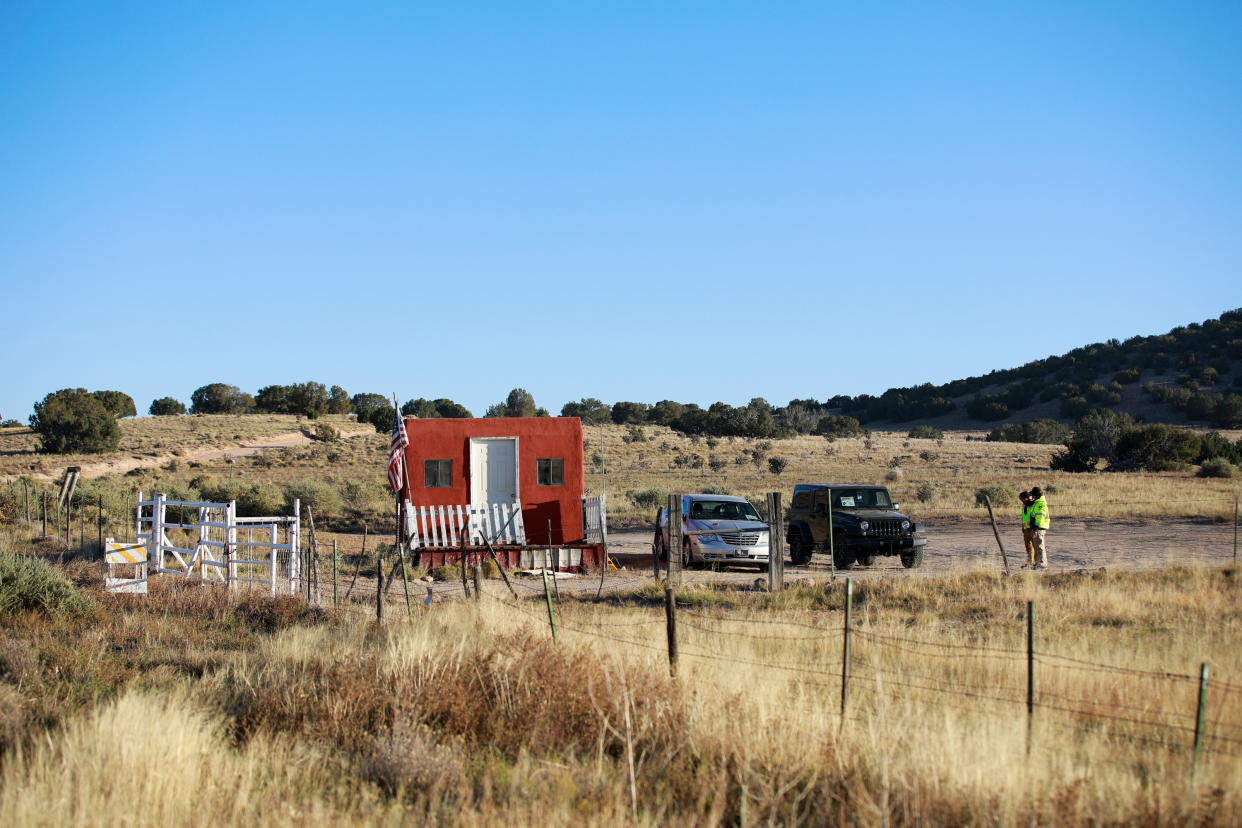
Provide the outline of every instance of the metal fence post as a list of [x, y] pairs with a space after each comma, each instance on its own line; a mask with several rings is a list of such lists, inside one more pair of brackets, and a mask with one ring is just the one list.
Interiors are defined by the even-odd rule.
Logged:
[[1035, 704], [1034, 675], [1034, 601], [1027, 601], [1027, 608], [1027, 742], [1026, 746], [1028, 755], [1031, 749], [1033, 730], [1033, 720]]
[[843, 646], [841, 696], [840, 712], [843, 724], [846, 711], [848, 694], [848, 685], [851, 647], [850, 642], [850, 631], [852, 600], [852, 579], [847, 577], [845, 585], [845, 596], [843, 634]]
[[1197, 705], [1192, 762], [1192, 777], [1197, 773], [1204, 736], [1204, 726], [1206, 710], [1208, 674], [1208, 663], [1202, 663], [1200, 668], [1199, 689]]

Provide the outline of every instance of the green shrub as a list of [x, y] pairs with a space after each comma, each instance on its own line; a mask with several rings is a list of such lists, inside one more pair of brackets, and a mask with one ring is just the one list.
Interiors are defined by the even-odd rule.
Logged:
[[433, 568], [429, 574], [434, 580], [440, 582], [460, 579], [460, 566], [446, 564], [442, 566]]
[[1118, 372], [1113, 378], [1114, 382], [1122, 385], [1131, 384], [1138, 381], [1141, 376], [1141, 370], [1137, 368], [1130, 368]]
[[195, 390], [191, 396], [191, 414], [240, 414], [250, 412], [254, 407], [254, 400], [251, 395], [243, 392], [236, 386], [223, 383], [212, 383]]
[[136, 416], [136, 407], [132, 397], [122, 392], [111, 390], [100, 390], [92, 393], [114, 417], [119, 418], [131, 416]]
[[1006, 424], [998, 427], [988, 434], [987, 440], [1039, 444], [1058, 444], [1066, 442], [1070, 435], [1070, 427], [1053, 419], [1039, 419], [1030, 422]]
[[40, 436], [42, 453], [98, 453], [116, 451], [119, 447], [121, 432], [115, 417], [98, 398], [82, 388], [61, 390], [47, 395], [42, 402], [34, 404], [35, 413], [30, 419], [31, 429]]
[[627, 497], [638, 507], [642, 509], [654, 509], [666, 505], [667, 501], [667, 492], [661, 489], [655, 488], [650, 488], [642, 490], [631, 490], [627, 492]]
[[1117, 471], [1132, 470], [1165, 471], [1185, 468], [1198, 457], [1202, 439], [1198, 434], [1187, 429], [1161, 424], [1152, 424], [1132, 427], [1123, 432], [1116, 445], [1114, 462], [1109, 467]]
[[305, 480], [289, 484], [284, 487], [284, 506], [286, 514], [292, 514], [294, 500], [301, 500], [301, 512], [304, 516], [308, 507], [313, 510], [313, 516], [317, 519], [329, 519], [340, 514], [343, 504], [340, 492], [329, 484], [315, 480]]
[[153, 416], [169, 416], [184, 415], [186, 412], [186, 406], [174, 398], [170, 397], [165, 397], [154, 400], [149, 407], [149, 413]]
[[644, 429], [641, 426], [633, 425], [628, 426], [626, 434], [622, 436], [623, 442], [628, 444], [633, 443], [641, 443], [647, 441], [647, 437]]
[[986, 421], [1004, 419], [1009, 413], [1010, 407], [1003, 395], [984, 394], [972, 398], [966, 405], [967, 414], [974, 419]]
[[1197, 476], [1203, 478], [1236, 478], [1242, 474], [1238, 467], [1224, 458], [1216, 457], [1204, 461], [1197, 472]]
[[933, 484], [925, 482], [919, 485], [916, 490], [916, 497], [920, 502], [927, 503], [934, 499], [936, 491]]
[[342, 485], [342, 494], [347, 506], [357, 512], [364, 513], [383, 510], [391, 507], [391, 496], [388, 489], [377, 483], [370, 481], [349, 480]]
[[500, 578], [500, 570], [497, 564], [493, 561], [489, 559], [484, 561], [480, 568], [480, 573], [483, 578], [492, 579], [496, 579]]
[[865, 433], [859, 421], [853, 417], [840, 415], [830, 415], [820, 419], [814, 433], [831, 439], [861, 436]]
[[94, 609], [94, 602], [82, 594], [53, 566], [39, 559], [19, 555], [7, 550], [0, 553], [0, 615], [11, 613], [37, 611], [52, 614], [85, 615]]
[[312, 439], [323, 442], [337, 442], [340, 438], [340, 434], [338, 430], [331, 425], [325, 422], [320, 422], [316, 424]]
[[975, 504], [981, 506], [985, 505], [985, 498], [991, 501], [993, 507], [1016, 505], [1018, 501], [1018, 492], [1013, 487], [1002, 484], [994, 484], [980, 488], [975, 491]]
[[775, 455], [768, 458], [768, 466], [770, 473], [778, 476], [784, 472], [787, 467], [789, 462], [788, 458], [779, 455]]
[[932, 439], [939, 440], [944, 439], [944, 430], [930, 425], [919, 425], [914, 428], [908, 433], [908, 437], [919, 439]]
[[1232, 443], [1225, 437], [1218, 432], [1212, 431], [1202, 436], [1200, 453], [1194, 462], [1201, 463], [1210, 458], [1222, 458], [1236, 465], [1242, 462], [1242, 439]]

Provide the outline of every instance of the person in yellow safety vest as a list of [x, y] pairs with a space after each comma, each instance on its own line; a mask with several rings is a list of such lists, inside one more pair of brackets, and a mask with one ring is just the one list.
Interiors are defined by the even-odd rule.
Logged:
[[1029, 526], [1030, 517], [1029, 512], [1033, 500], [1029, 491], [1024, 491], [1018, 496], [1022, 504], [1021, 515], [1021, 524], [1024, 547], [1026, 552], [1026, 561], [1022, 568], [1029, 569], [1034, 567], [1036, 560], [1036, 554], [1033, 539], [1033, 534]]
[[1048, 507], [1041, 488], [1037, 486], [1030, 491], [1033, 500], [1028, 510], [1028, 526], [1031, 531], [1037, 559], [1034, 568], [1039, 569], [1047, 569], [1047, 561], [1046, 534], [1050, 526]]

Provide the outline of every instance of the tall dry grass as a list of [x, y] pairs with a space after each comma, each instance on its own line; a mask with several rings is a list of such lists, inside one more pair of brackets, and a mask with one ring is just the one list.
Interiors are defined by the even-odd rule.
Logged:
[[[9, 750], [0, 768], [2, 824], [389, 822], [708, 825], [777, 823], [934, 824], [1235, 824], [1242, 815], [1242, 663], [1236, 570], [1175, 569], [1006, 579], [978, 573], [935, 579], [889, 578], [856, 584], [851, 688], [846, 717], [839, 716], [843, 592], [841, 584], [800, 585], [778, 594], [706, 586], [679, 592], [680, 671], [668, 677], [661, 590], [655, 586], [602, 601], [566, 598], [558, 607], [558, 638], [553, 642], [541, 603], [513, 601], [494, 583], [482, 603], [442, 602], [380, 630], [362, 618], [303, 609], [294, 602], [160, 583], [148, 600], [98, 595], [95, 614], [70, 618], [41, 611], [6, 613], [0, 652], [0, 692], [9, 721]], [[1036, 603], [1038, 706], [1028, 754], [1025, 708], [1025, 603]], [[1211, 663], [1206, 751], [1197, 777], [1189, 776], [1198, 662]]]

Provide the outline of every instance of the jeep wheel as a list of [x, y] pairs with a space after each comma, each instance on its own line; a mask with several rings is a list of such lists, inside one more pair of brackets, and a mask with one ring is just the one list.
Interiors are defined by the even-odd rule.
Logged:
[[869, 554], [866, 554], [857, 556], [857, 563], [863, 566], [869, 567], [875, 564], [875, 555]]
[[905, 568], [910, 569], [918, 567], [923, 563], [924, 553], [924, 547], [920, 546], [915, 548], [911, 551], [900, 555], [901, 562]]
[[844, 543], [835, 545], [833, 559], [835, 569], [840, 570], [848, 570], [852, 569], [856, 561], [854, 554]]
[[813, 545], [811, 538], [803, 527], [793, 527], [790, 532], [789, 542], [791, 563], [796, 566], [806, 565], [811, 560]]

